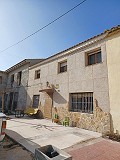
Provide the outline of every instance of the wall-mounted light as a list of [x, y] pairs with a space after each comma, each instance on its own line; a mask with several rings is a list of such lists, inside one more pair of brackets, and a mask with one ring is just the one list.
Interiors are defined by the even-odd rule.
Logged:
[[50, 86], [48, 80], [46, 83], [47, 88], [48, 87]]

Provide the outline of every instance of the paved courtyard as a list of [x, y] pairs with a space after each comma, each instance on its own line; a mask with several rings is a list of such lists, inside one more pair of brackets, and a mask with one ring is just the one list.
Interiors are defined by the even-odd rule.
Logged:
[[51, 144], [59, 148], [60, 149], [64, 149], [74, 145], [81, 142], [97, 138], [101, 136], [101, 134], [94, 132], [81, 129], [74, 127], [65, 127], [61, 125], [56, 124], [51, 122], [51, 120], [43, 119], [32, 119], [28, 117], [20, 118], [11, 117], [13, 118], [9, 120], [7, 120], [7, 130], [6, 132], [8, 136], [9, 136], [21, 144], [26, 148], [34, 154], [35, 148], [49, 144]]
[[78, 148], [72, 148], [71, 151], [66, 150], [71, 156], [72, 154], [73, 159], [71, 160], [120, 160], [120, 143], [118, 142], [113, 141], [111, 140], [103, 139], [101, 138], [99, 142], [95, 142], [95, 143], [88, 145], [90, 144], [86, 144], [86, 146], [83, 146], [83, 143], [82, 145], [78, 145]]
[[72, 155], [72, 160], [120, 160], [120, 143], [111, 140], [105, 139], [103, 139], [99, 133], [94, 132], [81, 129], [74, 127], [64, 127], [64, 126], [53, 123], [49, 120], [45, 119], [32, 119], [28, 117], [20, 118], [11, 117], [13, 118], [7, 121], [7, 134], [23, 146], [34, 154], [35, 148], [49, 144], [51, 144], [59, 148], [59, 149], [63, 149], [71, 155]]

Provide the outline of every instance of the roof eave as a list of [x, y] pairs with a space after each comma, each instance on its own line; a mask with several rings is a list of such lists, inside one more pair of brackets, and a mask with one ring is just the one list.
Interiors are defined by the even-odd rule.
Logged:
[[30, 62], [28, 61], [30, 60], [24, 59], [24, 60], [11, 67], [4, 72], [8, 73], [18, 68], [19, 67], [20, 67]]
[[107, 33], [103, 33], [99, 35], [93, 37], [87, 40], [76, 45], [71, 47], [56, 54], [47, 58], [43, 61], [35, 65], [30, 67], [30, 69], [37, 67], [40, 65], [42, 65], [49, 62], [57, 59], [70, 54], [75, 51], [80, 50], [89, 46], [89, 45], [93, 45], [92, 44], [97, 42], [103, 39], [107, 36], [108, 33], [106, 32]]

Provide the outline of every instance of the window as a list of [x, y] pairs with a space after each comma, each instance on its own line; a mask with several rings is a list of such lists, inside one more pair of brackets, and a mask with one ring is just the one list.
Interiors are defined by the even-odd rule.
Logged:
[[87, 65], [97, 64], [98, 63], [102, 62], [101, 51], [102, 50], [97, 50], [99, 51], [95, 51], [87, 54]]
[[35, 108], [37, 108], [39, 105], [39, 99], [40, 95], [33, 95], [33, 103], [32, 107]]
[[35, 73], [35, 79], [39, 79], [40, 77], [40, 70], [36, 70]]
[[93, 113], [93, 93], [89, 92], [91, 93], [86, 93], [88, 92], [84, 93], [74, 93], [70, 94], [70, 98], [71, 104], [70, 111], [77, 112], [92, 113]]
[[11, 75], [11, 86], [13, 86], [14, 80], [14, 75], [15, 74]]
[[2, 84], [2, 76], [0, 76], [0, 84]]
[[20, 85], [21, 83], [22, 71], [21, 71], [17, 73], [17, 84]]
[[67, 70], [67, 61], [62, 61], [64, 62], [60, 62], [58, 65], [59, 72], [58, 70], [59, 74], [60, 73], [68, 71]]

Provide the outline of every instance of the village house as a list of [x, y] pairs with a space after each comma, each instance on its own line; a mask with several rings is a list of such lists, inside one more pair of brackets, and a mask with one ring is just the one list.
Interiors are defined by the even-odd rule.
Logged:
[[120, 67], [120, 26], [117, 26], [85, 41], [52, 56], [35, 65], [29, 67], [29, 76], [27, 94], [27, 107], [30, 106], [34, 108], [38, 108], [41, 112], [44, 118], [52, 119], [55, 114], [57, 114], [61, 123], [64, 121], [65, 117], [69, 117], [70, 125], [75, 126], [86, 129], [99, 132], [106, 132], [110, 130], [114, 131], [114, 133], [117, 129], [120, 133], [120, 106], [120, 97], [119, 99], [120, 91], [120, 77], [119, 73]]
[[104, 133], [108, 131], [120, 132], [120, 117], [119, 119], [120, 111], [120, 97], [119, 99], [120, 91], [120, 62], [120, 26], [117, 26], [85, 41], [45, 59], [26, 59], [8, 69], [4, 72], [0, 70], [0, 106], [1, 110], [8, 112], [14, 112], [16, 108], [24, 110], [29, 107], [36, 108], [40, 111], [42, 117], [52, 119], [56, 114], [59, 119], [59, 123], [62, 124], [66, 117], [69, 117], [69, 126], [75, 126], [86, 129], [99, 132]]
[[8, 69], [4, 72], [1, 71], [0, 74], [0, 84], [1, 102], [1, 107], [4, 112], [13, 113], [14, 113], [15, 109], [23, 109], [23, 111], [26, 107], [27, 91], [28, 80], [29, 74], [29, 67], [43, 60], [41, 59], [26, 59], [20, 62]]

